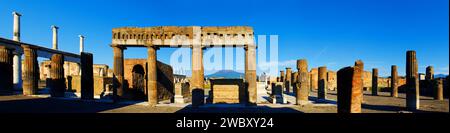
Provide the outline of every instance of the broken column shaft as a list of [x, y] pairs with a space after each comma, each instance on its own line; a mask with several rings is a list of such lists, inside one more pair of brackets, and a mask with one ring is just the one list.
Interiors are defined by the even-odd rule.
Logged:
[[81, 57], [81, 67], [81, 99], [90, 100], [94, 99], [94, 84], [93, 65], [93, 55], [94, 54], [83, 52], [80, 53]]
[[319, 101], [321, 98], [322, 100], [326, 99], [327, 87], [327, 68], [324, 66], [318, 68], [318, 97]]
[[398, 76], [397, 67], [396, 65], [392, 65], [391, 68], [391, 94], [392, 97], [398, 97]]
[[361, 107], [363, 91], [362, 85], [362, 70], [358, 64], [357, 66], [353, 67], [348, 67], [340, 69], [337, 73], [337, 99], [338, 113], [361, 113]]
[[407, 51], [406, 58], [406, 107], [410, 110], [415, 110], [419, 109], [420, 105], [419, 90], [419, 84], [418, 69], [418, 65], [416, 57], [416, 52], [414, 51]]
[[308, 69], [307, 60], [305, 59], [299, 59], [301, 60], [297, 60], [297, 65], [298, 73], [296, 89], [297, 89], [296, 94], [296, 104], [299, 105], [303, 105], [308, 103], [309, 90], [308, 77], [309, 76]]
[[0, 68], [1, 72], [0, 77], [0, 93], [12, 93], [13, 91], [13, 67], [12, 56], [13, 58], [12, 50], [4, 46], [0, 46]]
[[23, 78], [23, 95], [33, 95], [37, 93], [39, 76], [39, 71], [37, 58], [37, 54], [35, 49], [29, 46], [23, 46], [24, 54], [24, 59]]
[[64, 70], [63, 66], [64, 64], [64, 56], [61, 54], [54, 54], [51, 58], [50, 79], [51, 77], [50, 87], [50, 91], [51, 97], [64, 97], [65, 89], [66, 89], [65, 85]]
[[378, 69], [374, 68], [372, 72], [372, 94], [373, 96], [377, 96], [378, 94]]

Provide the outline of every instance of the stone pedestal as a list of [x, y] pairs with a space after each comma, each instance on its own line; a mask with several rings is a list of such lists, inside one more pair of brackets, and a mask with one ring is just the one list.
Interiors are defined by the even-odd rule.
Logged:
[[0, 79], [0, 93], [12, 93], [13, 91], [13, 64], [12, 59], [13, 55], [12, 53], [12, 49], [9, 49], [4, 46], [0, 46], [0, 72], [1, 70]]
[[51, 78], [50, 87], [50, 93], [51, 97], [64, 97], [65, 89], [66, 89], [65, 85], [64, 70], [63, 66], [64, 64], [64, 56], [61, 54], [55, 54], [51, 57], [50, 80]]
[[361, 106], [363, 93], [362, 82], [361, 77], [362, 79], [362, 69], [357, 66], [353, 67], [348, 67], [340, 69], [337, 73], [337, 91], [338, 89], [337, 101], [338, 113], [361, 113]]
[[307, 60], [305, 59], [299, 59], [301, 60], [297, 60], [297, 65], [298, 73], [296, 89], [296, 104], [299, 105], [303, 105], [308, 103], [309, 89], [308, 78], [309, 74], [308, 71]]
[[414, 51], [407, 51], [406, 58], [406, 105], [407, 109], [411, 110], [415, 110], [419, 109], [420, 105], [419, 85], [418, 69], [418, 65], [416, 57], [416, 52]]
[[392, 97], [398, 97], [398, 76], [397, 67], [396, 65], [392, 65], [391, 68], [391, 94]]
[[372, 94], [373, 96], [377, 96], [378, 94], [378, 69], [374, 68], [372, 72]]
[[91, 100], [94, 99], [94, 84], [93, 65], [93, 54], [84, 52], [81, 52], [81, 99]]
[[148, 104], [151, 106], [156, 106], [158, 102], [157, 89], [157, 65], [156, 67], [157, 59], [157, 54], [156, 52], [157, 48], [152, 46], [148, 46], [150, 47], [147, 47], [147, 67], [148, 71], [147, 72], [147, 86]]
[[23, 46], [24, 54], [24, 59], [23, 78], [23, 95], [33, 95], [37, 93], [39, 76], [39, 68], [37, 59], [37, 55], [36, 50], [28, 46]]
[[327, 87], [328, 89], [327, 84], [327, 68], [323, 66], [324, 67], [319, 67], [318, 70], [318, 99], [320, 100], [324, 100], [326, 99]]

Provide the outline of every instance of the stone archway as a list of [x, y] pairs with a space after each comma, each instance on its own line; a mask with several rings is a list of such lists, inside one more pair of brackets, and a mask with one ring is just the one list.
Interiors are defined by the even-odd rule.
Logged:
[[139, 64], [137, 64], [133, 66], [132, 71], [132, 84], [133, 90], [134, 90], [139, 94], [145, 94], [146, 92], [146, 79], [145, 70], [143, 66]]

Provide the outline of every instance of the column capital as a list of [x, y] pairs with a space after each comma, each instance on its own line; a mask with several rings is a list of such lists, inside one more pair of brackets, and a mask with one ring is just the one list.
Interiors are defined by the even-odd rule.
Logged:
[[157, 46], [153, 45], [149, 45], [145, 47], [150, 48], [152, 48], [156, 50], [157, 50], [161, 49]]
[[23, 16], [19, 13], [14, 11], [15, 12], [12, 12], [13, 15], [18, 16]]
[[128, 49], [126, 47], [126, 46], [121, 45], [117, 44], [111, 44], [110, 46], [113, 48], [118, 48], [122, 50]]
[[244, 46], [244, 49], [247, 50], [251, 48], [253, 49], [257, 49], [257, 46], [255, 45], [250, 45], [248, 44]]
[[53, 26], [52, 24], [51, 29], [58, 29], [60, 28], [54, 25]]
[[84, 40], [85, 36], [81, 35], [78, 35], [79, 38], [83, 38]]

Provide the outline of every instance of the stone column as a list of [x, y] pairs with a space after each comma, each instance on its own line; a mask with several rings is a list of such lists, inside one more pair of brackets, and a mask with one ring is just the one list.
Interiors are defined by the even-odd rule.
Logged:
[[125, 87], [124, 84], [124, 61], [123, 50], [126, 48], [119, 46], [114, 46], [113, 44], [114, 60], [114, 74], [116, 78], [114, 78], [114, 82], [115, 84], [114, 89], [116, 89], [117, 90], [112, 92], [116, 92], [115, 96], [119, 97], [123, 96]]
[[[362, 60], [357, 60], [354, 64], [356, 65], [354, 66], [358, 66], [356, 68], [360, 69], [361, 73], [361, 77], [359, 82], [361, 82], [361, 88], [365, 89], [364, 88], [364, 64]], [[364, 98], [363, 96], [365, 95], [362, 95], [361, 99], [361, 103], [362, 102]], [[363, 91], [364, 93], [364, 90]]]
[[290, 92], [291, 88], [291, 83], [292, 73], [291, 68], [287, 67], [289, 68], [286, 68], [286, 74], [285, 85], [286, 93], [290, 93], [291, 91]]
[[420, 105], [419, 90], [419, 84], [418, 69], [418, 65], [416, 57], [416, 52], [414, 51], [407, 51], [406, 58], [406, 107], [410, 110], [415, 110], [419, 109]]
[[245, 52], [245, 62], [246, 66], [245, 77], [246, 81], [248, 84], [248, 100], [249, 104], [256, 104], [257, 100], [257, 86], [256, 65], [256, 47], [255, 45], [251, 45], [249, 44], [244, 48]]
[[280, 72], [280, 82], [284, 82], [285, 80], [285, 73], [282, 69]]
[[309, 90], [308, 81], [308, 75], [309, 77], [307, 61], [306, 59], [299, 59], [301, 60], [297, 60], [297, 65], [298, 73], [296, 89], [296, 104], [299, 105], [303, 105], [308, 103]]
[[377, 96], [378, 94], [378, 70], [377, 68], [373, 68], [372, 75], [372, 94], [373, 96]]
[[66, 89], [65, 85], [64, 70], [63, 66], [64, 64], [64, 56], [61, 54], [54, 54], [51, 58], [50, 79], [51, 77], [50, 88], [50, 93], [51, 97], [64, 97], [65, 89]]
[[361, 106], [363, 93], [362, 82], [362, 69], [358, 67], [360, 66], [357, 66], [353, 67], [348, 67], [340, 69], [337, 73], [337, 101], [338, 113], [361, 113]]
[[294, 94], [296, 94], [297, 90], [296, 87], [297, 89], [296, 82], [297, 84], [298, 72], [294, 72], [292, 75], [291, 83], [292, 81], [291, 85], [293, 89], [292, 89]]
[[192, 93], [192, 104], [194, 107], [199, 106], [204, 104], [204, 81], [203, 62], [203, 50], [202, 46], [198, 45], [194, 45], [193, 47], [192, 45], [192, 71], [191, 84], [190, 82], [191, 88], [190, 86]]
[[1, 85], [0, 89], [0, 93], [12, 93], [13, 91], [13, 75], [12, 71], [13, 67], [12, 58], [12, 49], [7, 48], [6, 46], [1, 46], [0, 44], [0, 72], [1, 70], [0, 79], [0, 85]]
[[434, 92], [435, 92], [434, 97], [435, 100], [442, 100], [440, 101], [444, 100], [443, 93], [443, 80], [441, 79], [438, 79], [434, 80], [434, 89], [435, 87]]
[[59, 27], [58, 27], [54, 25], [51, 26], [53, 35], [52, 44], [52, 49], [58, 50], [58, 35], [57, 37]]
[[94, 84], [93, 65], [93, 54], [84, 52], [82, 52], [80, 53], [81, 65], [81, 99], [90, 100], [94, 99]]
[[36, 50], [28, 46], [23, 46], [24, 54], [24, 60], [23, 77], [23, 95], [33, 95], [37, 93], [39, 76], [39, 68], [37, 59], [37, 55]]
[[80, 49], [80, 53], [83, 52], [84, 52], [84, 39], [85, 37], [81, 35], [79, 35], [79, 41]]
[[[13, 77], [14, 89], [18, 90], [22, 88], [22, 68], [21, 70], [22, 64], [21, 59], [22, 53], [19, 53], [17, 50], [13, 58]], [[21, 14], [17, 13], [18, 12], [13, 12], [14, 21], [13, 24], [13, 40], [16, 41], [20, 41], [20, 20]]]
[[326, 99], [327, 87], [327, 68], [324, 66], [318, 68], [318, 99], [320, 100], [324, 100]]
[[147, 47], [147, 77], [147, 88], [148, 104], [151, 106], [156, 106], [158, 102], [157, 89], [157, 64], [156, 66], [157, 60], [157, 47], [152, 46], [148, 46], [150, 47]]
[[392, 65], [391, 68], [391, 94], [392, 97], [398, 97], [398, 76], [397, 67], [396, 65]]
[[427, 67], [426, 68], [426, 74], [425, 79], [428, 81], [430, 81], [434, 79], [434, 70], [433, 66], [429, 66]]

